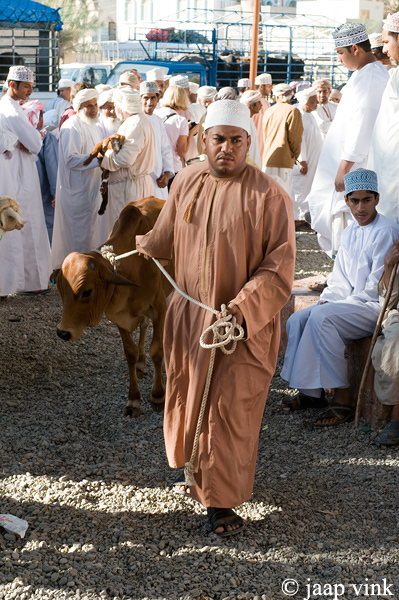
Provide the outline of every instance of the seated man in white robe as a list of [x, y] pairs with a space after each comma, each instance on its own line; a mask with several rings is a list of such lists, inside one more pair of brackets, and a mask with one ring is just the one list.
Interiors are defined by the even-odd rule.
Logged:
[[345, 188], [345, 200], [355, 221], [343, 232], [342, 241], [327, 288], [323, 292], [317, 305], [295, 312], [287, 322], [288, 343], [281, 377], [289, 382], [289, 387], [299, 389], [299, 394], [281, 404], [283, 409], [298, 410], [305, 408], [318, 408], [324, 405], [324, 389], [334, 389], [333, 402], [325, 413], [319, 416], [316, 424], [320, 426], [331, 426], [340, 424], [353, 417], [355, 410], [355, 398], [350, 397], [345, 347], [350, 341], [372, 335], [380, 312], [377, 287], [384, 268], [384, 257], [391, 246], [399, 237], [399, 225], [377, 213], [376, 207], [379, 201], [377, 177], [375, 172], [363, 169], [359, 169], [344, 176]]
[[115, 108], [113, 97], [114, 89], [112, 88], [101, 93], [100, 93], [98, 101], [99, 116], [98, 119], [98, 125], [100, 132], [101, 139], [103, 139], [117, 133], [122, 121], [116, 117]]
[[100, 184], [101, 172], [99, 163], [96, 158], [87, 167], [83, 164], [93, 150], [95, 146], [101, 139], [97, 123], [98, 105], [98, 93], [93, 87], [79, 91], [73, 101], [73, 107], [77, 114], [70, 117], [61, 127], [59, 145], [59, 157], [52, 246], [52, 258], [53, 268], [59, 268], [67, 255], [72, 251], [85, 252], [96, 247], [105, 240], [109, 232], [104, 216], [97, 215], [101, 204]]
[[154, 170], [151, 174], [154, 188], [154, 194], [157, 198], [166, 200], [168, 196], [168, 183], [170, 178], [174, 175], [172, 150], [164, 123], [161, 118], [153, 114], [159, 100], [159, 92], [157, 83], [154, 81], [148, 81], [140, 83], [140, 94], [144, 113], [150, 121], [154, 131], [155, 137], [155, 141], [156, 161]]
[[104, 215], [108, 223], [109, 230], [111, 230], [121, 211], [129, 202], [153, 195], [154, 189], [151, 174], [154, 170], [156, 157], [155, 146], [155, 137], [153, 129], [149, 121], [143, 112], [139, 92], [128, 87], [127, 85], [116, 90], [113, 97], [118, 118], [123, 121], [118, 131], [119, 134], [125, 136], [125, 140], [118, 153], [108, 149], [101, 163], [101, 167], [110, 171], [108, 187], [108, 205]]

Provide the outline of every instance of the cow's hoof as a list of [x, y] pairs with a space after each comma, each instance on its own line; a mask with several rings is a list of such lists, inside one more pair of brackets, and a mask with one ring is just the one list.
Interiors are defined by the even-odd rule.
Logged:
[[128, 417], [138, 418], [142, 413], [140, 405], [136, 402], [134, 402], [132, 406], [129, 405], [125, 407], [123, 414], [123, 416]]
[[144, 364], [137, 364], [136, 369], [136, 374], [138, 379], [143, 379], [144, 377]]
[[153, 396], [151, 396], [150, 401], [151, 406], [154, 412], [162, 412], [164, 408], [165, 399], [164, 396], [161, 398], [157, 398]]

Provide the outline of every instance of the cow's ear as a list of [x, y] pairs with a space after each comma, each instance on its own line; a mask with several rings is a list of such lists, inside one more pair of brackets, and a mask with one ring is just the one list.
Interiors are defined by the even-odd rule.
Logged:
[[105, 275], [105, 280], [106, 282], [114, 285], [118, 285], [131, 286], [139, 287], [138, 285], [127, 279], [119, 275], [118, 274], [107, 270], [107, 272]]
[[58, 275], [61, 270], [60, 268], [55, 268], [57, 269], [54, 269], [49, 278], [52, 283], [55, 283]]

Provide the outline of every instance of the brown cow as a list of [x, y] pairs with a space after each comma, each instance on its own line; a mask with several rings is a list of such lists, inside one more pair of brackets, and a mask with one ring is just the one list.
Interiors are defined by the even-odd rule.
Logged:
[[[167, 296], [172, 292], [172, 287], [153, 262], [136, 255], [121, 260], [116, 274], [111, 263], [95, 250], [82, 254], [74, 252], [66, 257], [61, 268], [54, 273], [63, 304], [63, 314], [57, 329], [57, 335], [65, 341], [78, 339], [86, 327], [96, 326], [102, 318], [103, 314], [118, 327], [122, 340], [129, 371], [130, 382], [129, 393], [124, 415], [137, 417], [141, 414], [140, 399], [137, 377], [143, 374], [145, 359], [144, 339], [149, 317], [153, 324], [153, 335], [150, 347], [150, 354], [154, 367], [153, 384], [150, 401], [154, 411], [163, 409], [165, 390], [162, 368], [164, 319], [167, 306]], [[106, 243], [113, 246], [116, 256], [135, 249], [135, 236], [146, 233], [153, 227], [165, 201], [150, 197], [127, 204], [120, 214]], [[140, 325], [140, 338], [139, 349], [133, 340], [132, 332]], [[173, 264], [168, 267], [172, 275]]]

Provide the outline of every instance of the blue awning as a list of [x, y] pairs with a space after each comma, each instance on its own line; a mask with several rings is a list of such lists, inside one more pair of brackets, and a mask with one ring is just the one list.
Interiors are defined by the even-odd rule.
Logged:
[[59, 12], [60, 8], [54, 9], [32, 0], [0, 0], [0, 28], [5, 28], [42, 29], [48, 30], [50, 29], [58, 31], [62, 29], [62, 22]]

